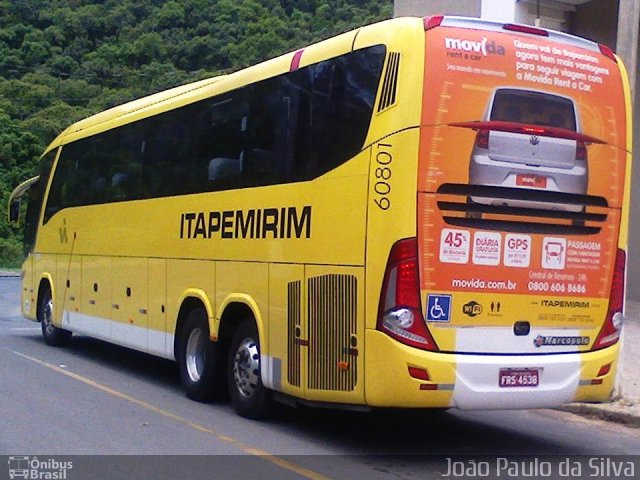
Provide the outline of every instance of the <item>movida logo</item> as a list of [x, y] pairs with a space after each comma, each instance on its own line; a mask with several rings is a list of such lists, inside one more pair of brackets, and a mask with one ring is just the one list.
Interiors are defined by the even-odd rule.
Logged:
[[445, 48], [450, 51], [452, 50], [455, 52], [448, 52], [448, 55], [453, 56], [461, 56], [464, 54], [470, 54], [473, 59], [480, 58], [480, 55], [484, 56], [491, 55], [505, 55], [505, 48], [494, 41], [490, 41], [484, 36], [481, 41], [477, 41], [457, 38], [445, 37]]

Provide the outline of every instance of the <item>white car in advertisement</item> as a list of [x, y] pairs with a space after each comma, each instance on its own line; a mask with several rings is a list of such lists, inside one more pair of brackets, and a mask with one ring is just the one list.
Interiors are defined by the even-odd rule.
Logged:
[[506, 205], [516, 207], [552, 209], [578, 212], [584, 209], [582, 205], [567, 203], [552, 203], [535, 198], [535, 190], [586, 195], [588, 185], [588, 168], [587, 145], [591, 143], [603, 143], [597, 139], [580, 133], [580, 122], [577, 107], [572, 98], [537, 90], [509, 87], [499, 87], [494, 89], [489, 99], [482, 121], [457, 123], [452, 126], [472, 128], [477, 131], [469, 166], [469, 184], [474, 185], [493, 186], [528, 189], [531, 193], [515, 199], [494, 198], [477, 196], [470, 197], [471, 202], [492, 205]]

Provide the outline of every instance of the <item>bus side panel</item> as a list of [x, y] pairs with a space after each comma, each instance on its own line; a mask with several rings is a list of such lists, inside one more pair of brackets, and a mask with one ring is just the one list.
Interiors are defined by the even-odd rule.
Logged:
[[305, 384], [302, 380], [307, 378], [307, 345], [306, 326], [307, 312], [306, 287], [303, 265], [287, 264], [270, 264], [269, 269], [269, 319], [268, 330], [269, 346], [262, 350], [270, 352], [265, 357], [269, 365], [266, 369], [270, 374], [268, 378], [268, 387], [294, 396], [303, 397], [305, 392]]
[[[453, 389], [456, 379], [456, 356], [422, 351], [402, 344], [384, 333], [367, 329], [366, 341], [368, 353], [366, 359], [367, 384], [366, 399], [368, 405], [382, 407], [424, 407], [447, 408], [452, 406]], [[416, 367], [428, 372], [429, 382], [410, 377], [409, 367]]]
[[203, 291], [212, 305], [215, 299], [216, 275], [216, 266], [214, 261], [168, 259], [166, 263], [166, 309], [167, 355], [170, 357], [178, 353], [173, 351], [174, 335], [180, 334], [176, 330], [179, 312], [182, 305], [181, 301], [188, 290], [194, 289]]
[[[75, 331], [92, 333], [85, 321], [78, 314], [81, 310], [81, 300], [82, 288], [81, 284], [82, 276], [82, 260], [81, 256], [57, 255], [57, 287], [55, 287], [54, 312], [55, 317], [54, 322], [58, 326]], [[100, 338], [109, 339], [110, 333], [100, 332]]]
[[[376, 330], [381, 289], [387, 261], [392, 246], [397, 240], [416, 236], [416, 192], [408, 187], [416, 184], [419, 132], [417, 128], [393, 135], [372, 146], [372, 154], [369, 192], [366, 264], [367, 268], [367, 299], [366, 312], [367, 324], [365, 369], [366, 389], [366, 404], [374, 406], [448, 406], [451, 392], [428, 393], [420, 392], [418, 382], [408, 376], [408, 366], [419, 365], [423, 352], [405, 346]], [[438, 372], [444, 383], [451, 383], [454, 367], [447, 368], [443, 363]], [[405, 395], [414, 389], [418, 391], [418, 399]], [[387, 176], [387, 172], [391, 172], [387, 181], [380, 177]], [[385, 184], [389, 185], [388, 193]], [[387, 192], [384, 196], [379, 192]]]
[[112, 307], [113, 311], [112, 340], [119, 344], [146, 351], [148, 347], [148, 262], [146, 258], [112, 258], [111, 280], [112, 284]]
[[378, 96], [368, 135], [365, 144], [369, 145], [390, 134], [408, 128], [416, 127], [420, 124], [423, 68], [425, 57], [425, 33], [422, 19], [414, 18], [392, 19], [394, 26], [390, 28], [389, 22], [382, 22], [360, 30], [354, 42], [354, 50], [371, 45], [384, 44], [387, 50], [387, 57], [378, 91]]
[[32, 295], [33, 302], [32, 305], [31, 318], [36, 319], [38, 297], [40, 293], [39, 290], [41, 281], [44, 279], [50, 279], [51, 286], [54, 296], [54, 300], [57, 293], [58, 286], [57, 281], [57, 255], [36, 253], [31, 255], [33, 258], [33, 285], [34, 291]]
[[618, 63], [621, 70], [625, 105], [626, 133], [626, 140], [625, 177], [621, 221], [619, 237], [619, 247], [628, 252], [629, 217], [630, 205], [632, 169], [633, 155], [632, 156], [633, 140], [632, 100], [627, 69], [618, 56]]
[[364, 401], [364, 382], [362, 381], [364, 344], [364, 271], [363, 267], [313, 266], [308, 265], [305, 269], [307, 301], [307, 330], [303, 333], [307, 346], [302, 352], [308, 356], [308, 375], [306, 381], [306, 397], [308, 400], [359, 404]]
[[409, 186], [416, 183], [419, 134], [419, 129], [412, 129], [388, 137], [372, 146], [371, 153], [367, 226], [367, 250], [366, 254], [367, 276], [367, 328], [375, 329], [376, 325], [381, 285], [389, 253], [394, 243], [403, 238], [416, 236], [416, 194]]
[[[572, 401], [575, 402], [605, 402], [611, 400], [614, 389], [616, 376], [621, 366], [620, 359], [621, 342], [619, 341], [611, 347], [582, 355], [581, 360], [580, 380], [578, 388]], [[607, 373], [603, 375], [601, 370], [609, 364], [609, 369]]]
[[24, 262], [21, 270], [22, 286], [21, 299], [22, 297], [21, 309], [22, 315], [35, 321], [37, 312], [37, 290], [38, 286], [35, 280], [34, 269], [34, 256], [30, 254]]
[[149, 272], [148, 279], [148, 324], [149, 328], [148, 335], [148, 349], [149, 353], [171, 358], [173, 350], [173, 337], [172, 332], [167, 332], [167, 317], [166, 312], [167, 290], [167, 261], [164, 259], [149, 258], [148, 263]]
[[113, 316], [112, 290], [111, 283], [112, 260], [110, 257], [94, 256], [88, 256], [83, 258], [82, 265], [82, 288], [83, 294], [82, 305], [82, 313], [91, 317], [95, 323], [105, 324], [105, 328], [111, 337], [111, 326], [106, 326]]

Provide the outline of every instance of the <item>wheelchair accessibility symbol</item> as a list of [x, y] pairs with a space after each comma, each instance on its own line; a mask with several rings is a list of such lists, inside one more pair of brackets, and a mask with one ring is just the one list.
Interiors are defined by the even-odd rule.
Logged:
[[427, 321], [446, 322], [450, 321], [451, 295], [443, 295], [429, 294], [427, 297]]

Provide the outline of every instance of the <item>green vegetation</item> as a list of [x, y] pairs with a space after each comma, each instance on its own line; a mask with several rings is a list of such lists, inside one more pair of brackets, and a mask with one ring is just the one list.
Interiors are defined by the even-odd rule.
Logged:
[[48, 143], [63, 129], [74, 121], [123, 102], [177, 85], [241, 68], [361, 25], [391, 17], [393, 0], [43, 0], [0, 0], [0, 266], [18, 266], [22, 260], [21, 233], [6, 223], [7, 200], [12, 189], [33, 173], [39, 156]]

